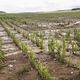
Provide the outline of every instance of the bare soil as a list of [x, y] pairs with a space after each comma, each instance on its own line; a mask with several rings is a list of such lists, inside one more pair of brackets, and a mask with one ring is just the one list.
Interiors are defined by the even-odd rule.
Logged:
[[[70, 67], [66, 64], [64, 64], [60, 62], [55, 58], [53, 58], [49, 55], [47, 54], [49, 53], [44, 53], [44, 51], [40, 51], [39, 47], [35, 46], [35, 44], [34, 44], [25, 38], [23, 36], [22, 39], [20, 37], [21, 40], [30, 47], [32, 47], [30, 48], [34, 51], [35, 49], [36, 53], [35, 54], [38, 60], [42, 62], [46, 67], [47, 65], [47, 67], [49, 70], [50, 74], [56, 78], [58, 80], [76, 80], [74, 79], [79, 80], [80, 80], [79, 73], [80, 71], [78, 69]], [[19, 37], [20, 32], [18, 35]], [[24, 41], [25, 41], [26, 42], [24, 42]]]
[[[4, 63], [1, 65], [3, 66], [0, 70], [0, 80], [40, 80], [40, 78], [37, 71], [34, 69], [33, 68], [30, 63], [27, 57], [23, 55], [25, 54], [14, 44], [13, 40], [9, 37], [8, 36], [4, 29], [4, 27], [3, 29], [0, 25], [1, 35], [0, 33], [1, 36], [0, 37], [2, 40], [2, 48], [7, 56], [4, 57], [6, 57]], [[18, 75], [18, 72], [22, 69], [24, 68], [24, 65], [27, 71], [25, 71], [22, 75]], [[2, 35], [5, 33], [7, 35]], [[16, 54], [13, 54], [14, 53]]]

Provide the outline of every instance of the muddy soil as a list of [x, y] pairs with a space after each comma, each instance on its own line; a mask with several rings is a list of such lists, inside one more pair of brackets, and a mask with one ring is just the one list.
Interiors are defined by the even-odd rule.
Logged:
[[[5, 53], [5, 60], [3, 64], [1, 65], [3, 66], [0, 70], [0, 80], [41, 80], [36, 70], [32, 68], [32, 67], [27, 57], [28, 56], [24, 56], [24, 53], [15, 45], [13, 41], [7, 34], [2, 26], [0, 24], [0, 34], [1, 32], [0, 37], [2, 40], [2, 49]], [[19, 71], [23, 69], [24, 67], [24, 65], [26, 70], [23, 74], [19, 74]]]
[[[48, 68], [50, 73], [52, 76], [56, 77], [57, 80], [75, 80], [76, 79], [76, 80], [80, 80], [79, 73], [80, 71], [77, 69], [76, 68], [68, 67], [68, 65], [67, 64], [63, 64], [56, 59], [56, 58], [53, 58], [50, 55], [48, 55], [48, 53], [44, 53], [44, 51], [40, 51], [40, 50], [37, 53], [35, 53], [36, 56], [39, 61], [41, 61], [43, 64], [46, 65], [47, 68]], [[39, 48], [36, 46], [33, 43], [26, 39], [25, 37], [23, 37], [21, 38], [19, 37], [19, 34], [21, 36], [21, 34], [20, 33], [17, 33], [18, 36], [22, 42], [22, 41], [30, 47], [32, 48], [33, 51], [34, 51], [34, 49], [37, 51]], [[16, 32], [14, 31], [14, 32]], [[25, 39], [23, 40], [23, 39]], [[33, 48], [35, 48], [33, 49]]]

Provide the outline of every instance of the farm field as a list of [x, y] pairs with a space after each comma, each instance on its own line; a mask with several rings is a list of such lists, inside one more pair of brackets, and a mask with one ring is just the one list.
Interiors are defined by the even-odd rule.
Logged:
[[44, 13], [27, 13], [9, 14], [0, 14], [0, 80], [80, 80], [80, 11], [61, 11], [63, 12]]

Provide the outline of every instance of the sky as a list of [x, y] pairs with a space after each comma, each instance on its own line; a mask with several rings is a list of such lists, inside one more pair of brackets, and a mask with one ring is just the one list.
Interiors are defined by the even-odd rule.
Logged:
[[57, 10], [70, 9], [75, 7], [79, 7], [80, 9], [80, 0], [0, 0], [0, 11], [5, 11], [10, 13], [19, 12], [36, 12], [45, 11], [43, 12], [48, 11], [53, 11]]

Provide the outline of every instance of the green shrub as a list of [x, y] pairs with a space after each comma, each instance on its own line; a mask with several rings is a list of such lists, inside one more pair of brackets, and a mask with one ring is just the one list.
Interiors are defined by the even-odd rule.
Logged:
[[55, 38], [51, 38], [48, 43], [48, 47], [49, 53], [50, 54], [54, 56], [55, 56], [56, 44], [56, 39]]

